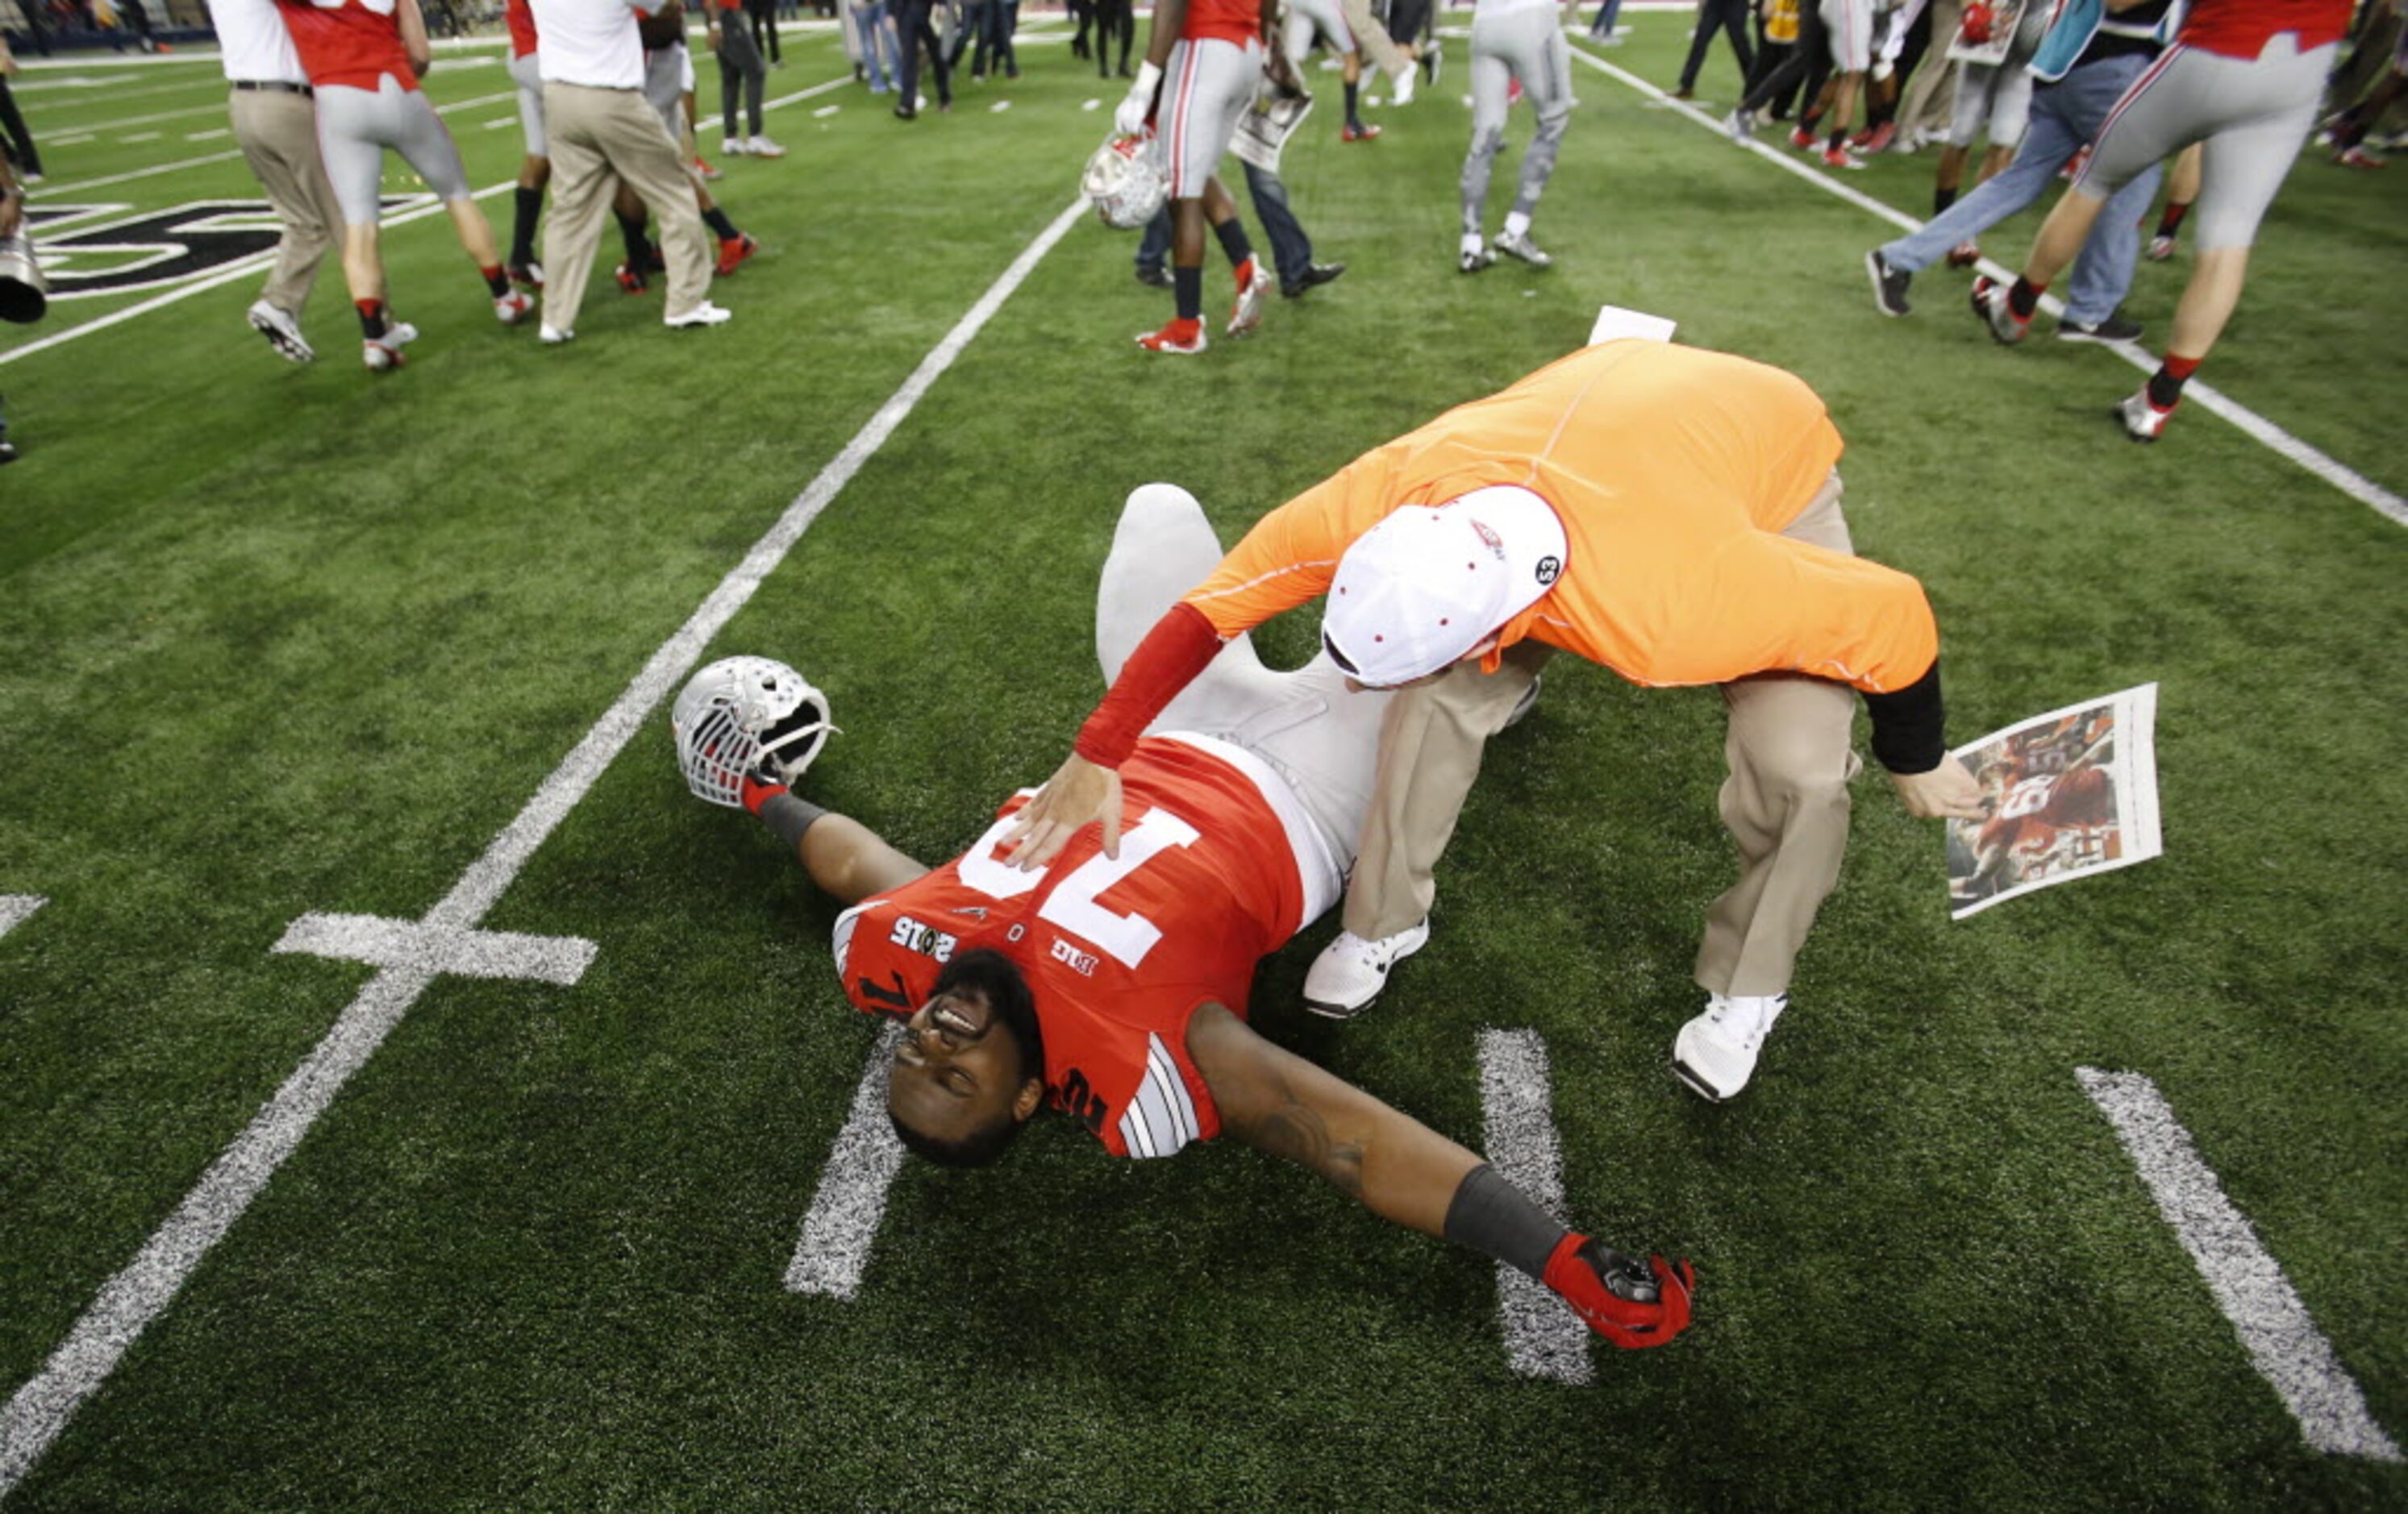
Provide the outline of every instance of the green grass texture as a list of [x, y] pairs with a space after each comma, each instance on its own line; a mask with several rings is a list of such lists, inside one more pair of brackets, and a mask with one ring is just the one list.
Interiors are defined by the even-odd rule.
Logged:
[[[2408, 1435], [2408, 1093], [2402, 527], [2193, 404], [2147, 449], [2106, 418], [2141, 371], [2049, 333], [2001, 351], [1964, 310], [1962, 275], [1925, 272], [1905, 321], [1875, 314], [1859, 260], [1891, 227], [1592, 65], [1534, 233], [1556, 265], [1455, 271], [1466, 43], [1442, 79], [1371, 143], [1342, 145], [1334, 73], [1284, 164], [1297, 214], [1344, 276], [1193, 361], [1140, 352], [1170, 299], [1131, 279], [1134, 236], [1077, 223], [845, 486], [708, 652], [776, 655], [827, 690], [841, 727], [807, 789], [931, 863], [958, 852], [1013, 789], [1046, 777], [1097, 693], [1092, 596], [1123, 497], [1156, 478], [1192, 489], [1225, 538], [1361, 451], [1577, 348], [1604, 303], [1677, 319], [1681, 339], [1795, 369], [1830, 403], [1857, 550], [1921, 578], [1941, 619], [1954, 740], [2138, 683], [2157, 682], [2165, 857], [1950, 922], [1937, 832], [1865, 778], [1849, 854], [1754, 1085], [1713, 1108], [1668, 1074], [1703, 909], [1732, 874], [1713, 692], [1643, 690], [1559, 658], [1533, 719], [1498, 741], [1441, 869], [1433, 940], [1368, 1017], [1321, 1021], [1298, 999], [1328, 920], [1263, 965], [1254, 1023], [1459, 1140], [1481, 1140], [1477, 1033], [1526, 1027], [1545, 1038], [1571, 1219], [1613, 1244], [1695, 1258], [1698, 1324], [1670, 1350], [1594, 1353], [1591, 1386], [1520, 1379], [1504, 1356], [1489, 1263], [1378, 1222], [1300, 1173], [1226, 1141], [1159, 1163], [1114, 1162], [1051, 1116], [992, 1172], [904, 1167], [853, 1300], [789, 1295], [780, 1279], [874, 1036], [827, 970], [833, 909], [752, 822], [686, 796], [661, 709], [482, 921], [599, 946], [577, 986], [439, 978], [8, 1499], [11, 1508], [2401, 1508], [2408, 1468], [2316, 1453], [2251, 1362], [2073, 1072], [2097, 1065], [2153, 1078], [2395, 1439]], [[304, 317], [320, 361], [282, 364], [245, 326], [249, 275], [0, 365], [19, 462], [0, 474], [0, 890], [50, 900], [0, 943], [0, 1393], [15, 1393], [332, 1023], [371, 969], [268, 950], [306, 912], [421, 918], [743, 554], [1065, 207], [1124, 88], [1069, 55], [1053, 10], [1025, 13], [1021, 80], [962, 81], [956, 109], [904, 124], [853, 82], [829, 33], [790, 30], [771, 118], [784, 160], [729, 159], [714, 193], [763, 251], [713, 291], [731, 325], [675, 334], [600, 267], [570, 346], [504, 329], [439, 215], [387, 234], [394, 304], [423, 334], [400, 373], [367, 375], [332, 260]], [[2262, 230], [2247, 295], [2200, 379], [2398, 493], [2408, 197], [2306, 151]], [[257, 193], [227, 140], [214, 64], [180, 56], [103, 89], [23, 89], [50, 177], [34, 203], [169, 207]], [[428, 82], [481, 191], [511, 179], [522, 150], [497, 49], [443, 50]], [[1689, 18], [1647, 10], [1603, 62], [1670, 88]], [[1847, 187], [1921, 216], [1932, 158], [1884, 155]], [[2142, 265], [2127, 307], [2160, 346], [2190, 261]], [[153, 297], [59, 298], [0, 358]], [[1489, 211], [1501, 218], [1529, 114], [1516, 107]], [[1274, 661], [1308, 654], [1310, 612], [1264, 632]], [[1719, 43], [1699, 87], [1720, 114], [1738, 81]], [[716, 70], [700, 52], [705, 154], [718, 157]], [[2012, 265], [2039, 224], [2028, 214], [1985, 238]], [[1217, 250], [1207, 264], [1207, 318], [1229, 299]]]

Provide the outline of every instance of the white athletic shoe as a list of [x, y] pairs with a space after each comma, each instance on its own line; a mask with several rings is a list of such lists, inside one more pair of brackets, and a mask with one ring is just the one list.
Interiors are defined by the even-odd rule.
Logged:
[[2172, 409], [2159, 409], [2153, 404], [2146, 384], [2118, 404], [2113, 414], [2130, 439], [2136, 442], [2152, 443], [2159, 438], [2172, 414]]
[[775, 159], [786, 155], [787, 150], [767, 136], [756, 135], [749, 138], [743, 150], [749, 155]]
[[1684, 1084], [1712, 1102], [1722, 1103], [1736, 1095], [1750, 1081], [1763, 1041], [1788, 1003], [1786, 993], [1766, 996], [1732, 996], [1713, 993], [1704, 1012], [1688, 1021], [1676, 1036], [1672, 1069]]
[[1725, 119], [1724, 128], [1733, 142], [1743, 144], [1753, 141], [1756, 123], [1755, 113], [1743, 108], [1736, 108]]
[[1425, 945], [1430, 934], [1426, 919], [1398, 934], [1370, 941], [1344, 930], [1312, 964], [1303, 989], [1307, 1008], [1327, 1018], [1349, 1019], [1369, 1007], [1383, 989], [1392, 966]]
[[545, 321], [540, 327], [539, 339], [542, 344], [552, 346], [565, 345], [574, 339], [575, 334], [572, 329], [563, 329]]
[[1499, 232], [1492, 242], [1492, 252], [1501, 252], [1512, 256], [1538, 269], [1544, 269], [1552, 265], [1553, 258], [1538, 247], [1526, 232], [1516, 233], [1509, 230]]
[[1241, 337], [1251, 334], [1260, 327], [1264, 301], [1273, 286], [1273, 279], [1257, 255], [1249, 255], [1247, 267], [1251, 268], [1251, 274], [1241, 273], [1229, 320], [1225, 329], [1230, 337]]
[[400, 349], [416, 338], [419, 334], [413, 326], [406, 322], [390, 322], [383, 337], [364, 340], [364, 364], [370, 372], [383, 372], [403, 367], [405, 360]]
[[721, 147], [722, 156], [726, 157], [746, 155], [749, 150], [749, 139], [744, 136], [723, 136]]
[[1392, 92], [1394, 104], [1398, 107], [1410, 106], [1415, 97], [1419, 70], [1417, 64], [1412, 64], [1393, 80]]
[[679, 314], [664, 316], [664, 324], [674, 329], [688, 329], [713, 326], [724, 323], [732, 319], [732, 312], [705, 300], [687, 311]]
[[1459, 249], [1458, 268], [1461, 273], [1471, 274], [1484, 270], [1493, 264], [1496, 255], [1494, 250], [1484, 246], [1477, 236], [1466, 236]]
[[263, 336], [279, 354], [294, 363], [308, 363], [314, 359], [314, 350], [305, 339], [294, 316], [262, 299], [253, 304], [246, 314], [250, 325]]
[[535, 308], [535, 301], [523, 292], [514, 290], [493, 300], [496, 319], [506, 326], [516, 326]]

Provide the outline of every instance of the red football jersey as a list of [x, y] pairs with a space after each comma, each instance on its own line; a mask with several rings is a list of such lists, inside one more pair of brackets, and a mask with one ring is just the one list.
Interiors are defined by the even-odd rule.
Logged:
[[408, 91], [419, 87], [400, 37], [396, 0], [278, 0], [304, 70], [313, 86], [343, 85], [377, 92], [381, 78], [389, 75]]
[[1241, 45], [1261, 36], [1260, 0], [1190, 0], [1181, 35], [1185, 39], [1219, 38]]
[[836, 955], [847, 995], [862, 1010], [907, 1017], [928, 998], [940, 966], [957, 951], [990, 947], [1010, 959], [1029, 981], [1043, 1035], [1048, 1103], [1074, 1116], [1115, 1155], [1159, 1157], [1219, 1132], [1218, 1112], [1184, 1046], [1188, 1020], [1201, 1005], [1217, 1002], [1244, 1016], [1256, 961], [1283, 943], [1327, 900], [1309, 899], [1297, 847], [1292, 796], [1251, 756], [1206, 737], [1146, 737], [1120, 770], [1125, 801], [1119, 859], [1103, 856], [1099, 825], [1086, 826], [1043, 871], [1017, 872], [995, 858], [995, 850], [1029, 794], [1016, 795], [968, 852], [908, 885], [847, 910], [836, 925]]
[[2300, 50], [2305, 51], [2338, 40], [2346, 33], [2354, 0], [2194, 0], [2178, 35], [2180, 43], [2227, 57], [2257, 59], [2273, 35], [2286, 31], [2297, 32]]
[[506, 0], [506, 16], [512, 59], [521, 58], [538, 50], [539, 37], [529, 0]]

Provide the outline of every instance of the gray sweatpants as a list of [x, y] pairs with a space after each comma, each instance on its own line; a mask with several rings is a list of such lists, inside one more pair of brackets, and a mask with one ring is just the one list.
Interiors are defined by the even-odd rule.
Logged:
[[[1294, 672], [1265, 668], [1245, 635], [1233, 639], [1148, 728], [1149, 733], [1191, 732], [1226, 741], [1252, 752], [1286, 782], [1305, 810], [1334, 870], [1324, 892], [1308, 885], [1308, 894], [1334, 898], [1340, 879], [1353, 864], [1373, 791], [1381, 721], [1391, 694], [1383, 691], [1348, 692], [1344, 677], [1323, 652]], [[1097, 600], [1096, 651], [1107, 684], [1115, 679], [1134, 648], [1178, 599], [1218, 567], [1225, 552], [1195, 496], [1173, 485], [1155, 483], [1135, 489], [1125, 505], [1101, 577]]]
[[1568, 49], [1555, 7], [1542, 4], [1498, 16], [1476, 8], [1472, 24], [1470, 75], [1473, 101], [1472, 138], [1461, 175], [1462, 222], [1465, 235], [1480, 235], [1492, 166], [1503, 144], [1510, 84], [1518, 79], [1537, 113], [1538, 132], [1524, 154], [1513, 210], [1526, 218], [1532, 215], [1553, 172], [1573, 103]]
[[447, 202], [469, 198], [470, 190], [456, 145], [421, 90], [404, 88], [388, 74], [376, 93], [347, 86], [320, 86], [315, 93], [318, 135], [323, 164], [347, 224], [377, 224], [380, 219], [380, 184], [385, 149], [396, 150], [435, 193]]
[[2248, 247], [2314, 123], [2321, 93], [2337, 50], [2333, 43], [2300, 53], [2295, 33], [2280, 33], [2255, 60], [2227, 58], [2177, 43], [2131, 86], [2105, 121], [2075, 189], [2090, 196], [2107, 198], [2150, 166], [2203, 139], [2201, 188], [2194, 218], [2199, 250]]

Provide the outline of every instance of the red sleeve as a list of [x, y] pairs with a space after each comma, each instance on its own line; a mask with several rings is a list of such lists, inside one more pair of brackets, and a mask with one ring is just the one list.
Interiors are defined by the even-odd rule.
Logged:
[[1172, 607], [1133, 651], [1103, 700], [1082, 727], [1073, 748], [1079, 756], [1100, 766], [1116, 768], [1128, 759], [1148, 724], [1212, 661], [1224, 643], [1203, 612], [1183, 601]]

